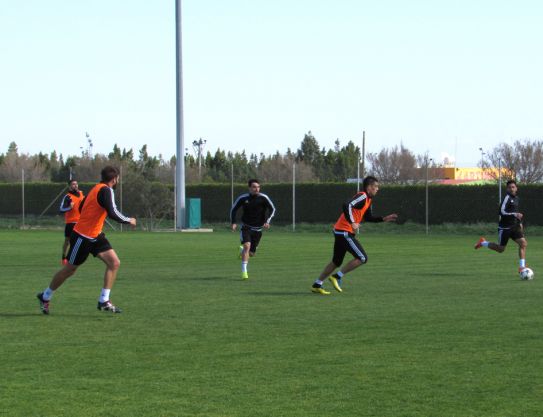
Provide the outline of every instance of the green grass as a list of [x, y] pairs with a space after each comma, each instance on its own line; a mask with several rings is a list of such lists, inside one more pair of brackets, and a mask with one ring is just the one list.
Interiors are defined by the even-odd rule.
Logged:
[[529, 237], [528, 262], [537, 274], [533, 282], [521, 282], [517, 275], [516, 250], [512, 244], [501, 256], [488, 250], [474, 251], [472, 245], [478, 236], [362, 235], [361, 240], [369, 255], [369, 263], [345, 277], [345, 292], [326, 297], [310, 294], [309, 287], [331, 255], [333, 239], [331, 233], [267, 233], [257, 256], [249, 262], [250, 281], [239, 281], [239, 262], [236, 258], [236, 234], [112, 233], [108, 236], [123, 262], [111, 299], [125, 310], [120, 316], [97, 312], [95, 303], [101, 287], [102, 263], [92, 258], [54, 295], [50, 316], [40, 315], [35, 294], [46, 286], [59, 265], [58, 255], [63, 237], [59, 231], [0, 231], [1, 290], [0, 325], [0, 416], [127, 416], [284, 417], [310, 416], [539, 417], [543, 415], [543, 337], [543, 284], [542, 237]]

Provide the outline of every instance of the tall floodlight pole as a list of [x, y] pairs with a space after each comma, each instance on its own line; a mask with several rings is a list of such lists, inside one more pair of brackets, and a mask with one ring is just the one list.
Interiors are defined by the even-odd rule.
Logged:
[[181, 0], [176, 0], [176, 78], [176, 228], [181, 229], [185, 228], [185, 183], [184, 132], [183, 105], [183, 88], [182, 65], [182, 13]]

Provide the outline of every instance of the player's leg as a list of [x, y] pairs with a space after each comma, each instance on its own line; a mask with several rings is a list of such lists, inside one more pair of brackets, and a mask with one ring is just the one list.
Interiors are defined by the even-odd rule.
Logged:
[[323, 288], [323, 283], [334, 271], [337, 268], [342, 264], [344, 258], [347, 251], [347, 244], [342, 234], [334, 233], [334, 238], [335, 238], [333, 250], [333, 256], [332, 261], [325, 266], [323, 270], [319, 276], [315, 281], [312, 286], [312, 292], [318, 293], [324, 295], [331, 294]]
[[526, 249], [528, 244], [526, 239], [524, 237], [513, 240], [518, 244], [519, 248], [519, 272], [526, 268]]
[[116, 280], [117, 274], [120, 267], [120, 261], [115, 251], [111, 248], [102, 252], [98, 252], [96, 256], [105, 263], [106, 267], [103, 285], [98, 302], [98, 309], [102, 311], [109, 311], [115, 313], [121, 313], [121, 309], [112, 304], [110, 300], [110, 293]]
[[503, 253], [510, 237], [510, 231], [507, 229], [499, 229], [498, 236], [498, 243], [490, 242], [483, 237], [482, 236], [475, 246], [475, 249], [478, 249], [482, 247], [486, 247], [491, 250], [495, 251], [499, 253]]
[[250, 234], [251, 239], [250, 243], [249, 256], [253, 258], [256, 254], [257, 248], [261, 239], [262, 235], [262, 231], [251, 231], [251, 236]]
[[64, 264], [64, 266], [67, 262], [67, 253], [70, 241], [69, 237], [65, 237], [65, 239], [63, 243], [62, 252], [62, 264]]
[[68, 263], [68, 258], [67, 254], [70, 243], [71, 232], [72, 232], [75, 225], [75, 223], [66, 223], [65, 226], [64, 234], [65, 238], [63, 245], [62, 252], [62, 264], [65, 265]]
[[341, 270], [329, 277], [329, 279], [334, 287], [338, 292], [342, 292], [342, 280], [345, 274], [349, 273], [363, 264], [367, 263], [368, 258], [366, 253], [364, 249], [358, 240], [354, 236], [349, 234], [344, 237], [348, 245], [346, 250], [353, 255], [354, 259], [347, 263]]
[[344, 266], [339, 272], [343, 275], [344, 275], [352, 271], [360, 266], [364, 263], [366, 263], [361, 260], [362, 259], [357, 258], [353, 259]]
[[331, 293], [323, 288], [323, 284], [326, 279], [337, 267], [333, 260], [326, 265], [323, 270], [319, 276], [315, 281], [312, 286], [311, 291], [323, 295], [328, 295]]
[[249, 255], [251, 244], [250, 229], [242, 227], [240, 231], [240, 241], [242, 246], [241, 259], [241, 279], [248, 279], [248, 269]]
[[[117, 274], [120, 267], [120, 261], [116, 253], [112, 248], [108, 250], [103, 252], [98, 253], [97, 257], [105, 263], [106, 269], [104, 275], [103, 288], [107, 290], [111, 290], [116, 280]], [[109, 297], [105, 295], [105, 300], [109, 299]]]
[[73, 234], [70, 239], [70, 248], [67, 255], [68, 263], [60, 270], [55, 274], [48, 287], [42, 292], [36, 295], [40, 303], [40, 309], [45, 314], [49, 314], [49, 303], [55, 291], [70, 277], [75, 273], [79, 265], [85, 262], [89, 254], [89, 249], [88, 240], [76, 234]]

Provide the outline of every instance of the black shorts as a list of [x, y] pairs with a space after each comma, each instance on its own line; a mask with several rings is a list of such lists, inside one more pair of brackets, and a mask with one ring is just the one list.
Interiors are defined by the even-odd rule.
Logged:
[[110, 250], [112, 247], [110, 243], [106, 238], [104, 233], [102, 233], [94, 239], [89, 239], [80, 235], [73, 231], [70, 237], [70, 248], [67, 257], [69, 263], [73, 265], [80, 265], [85, 262], [89, 254], [91, 254], [95, 257], [100, 253]]
[[362, 263], [366, 263], [368, 258], [366, 253], [359, 241], [356, 239], [355, 235], [347, 232], [346, 231], [334, 230], [335, 241], [334, 245], [333, 258], [333, 263], [339, 267], [343, 262], [346, 252], [351, 253], [355, 258], [359, 259]]
[[498, 244], [501, 246], [506, 246], [509, 239], [515, 240], [519, 239], [524, 238], [523, 230], [521, 226], [515, 226], [509, 229], [498, 229]]
[[69, 238], [74, 228], [76, 223], [66, 223], [65, 225], [64, 236], [67, 238]]
[[242, 244], [250, 242], [250, 252], [255, 253], [258, 245], [262, 236], [262, 230], [255, 230], [250, 228], [246, 226], [242, 226], [240, 232], [240, 240]]

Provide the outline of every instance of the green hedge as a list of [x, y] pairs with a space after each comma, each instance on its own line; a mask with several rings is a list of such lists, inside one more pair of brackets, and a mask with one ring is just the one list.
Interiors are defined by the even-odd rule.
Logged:
[[[458, 223], [495, 222], [498, 218], [498, 188], [494, 185], [468, 186], [447, 186], [431, 185], [429, 189], [430, 224]], [[346, 184], [320, 183], [318, 184], [299, 184], [296, 188], [296, 221], [311, 223], [334, 223], [340, 213], [342, 203], [356, 192], [356, 184]], [[374, 201], [374, 214], [399, 213], [402, 221], [425, 223], [425, 186], [383, 186]], [[186, 186], [186, 198], [202, 198], [202, 218], [204, 222], [227, 222], [231, 203], [231, 189], [229, 184], [205, 184]], [[66, 184], [46, 183], [27, 183], [25, 187], [25, 214], [40, 214], [60, 191], [64, 188]], [[543, 185], [520, 185], [521, 209], [528, 224], [543, 225]], [[270, 196], [277, 208], [275, 221], [279, 223], [292, 223], [292, 184], [263, 184], [262, 191]], [[22, 209], [21, 196], [21, 184], [0, 184], [0, 215], [19, 215]], [[127, 215], [141, 215], [137, 213], [130, 213], [130, 208], [135, 206], [131, 201], [131, 196], [124, 193], [123, 204]], [[60, 197], [45, 214], [58, 214]], [[246, 185], [235, 185], [234, 198], [246, 191]], [[87, 192], [93, 184], [80, 184], [81, 189]], [[173, 201], [173, 186], [168, 188]], [[117, 200], [121, 194], [117, 191]]]

